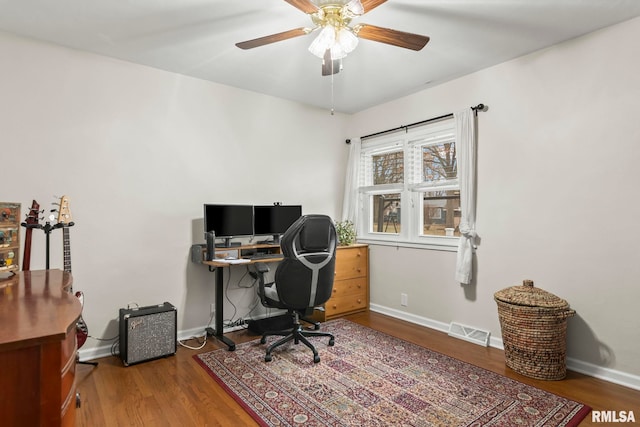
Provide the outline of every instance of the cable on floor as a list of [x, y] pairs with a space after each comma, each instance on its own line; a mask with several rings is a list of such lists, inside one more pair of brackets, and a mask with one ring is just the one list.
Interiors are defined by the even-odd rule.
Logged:
[[[185, 340], [179, 340], [178, 343], [180, 346], [193, 350], [199, 350], [205, 347], [205, 346], [207, 342], [207, 333], [205, 332], [203, 337], [197, 336], [193, 336]], [[195, 340], [198, 342], [199, 346], [196, 347], [185, 344], [183, 341], [188, 341], [190, 340]]]

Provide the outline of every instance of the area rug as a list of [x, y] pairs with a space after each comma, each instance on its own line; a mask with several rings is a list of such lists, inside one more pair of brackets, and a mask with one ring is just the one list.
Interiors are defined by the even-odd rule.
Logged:
[[272, 362], [264, 362], [265, 346], [258, 340], [238, 345], [233, 353], [223, 349], [193, 356], [195, 360], [262, 426], [503, 426], [575, 426], [590, 412], [589, 407], [469, 364], [343, 319], [322, 323], [322, 330], [335, 334], [335, 346], [329, 347], [327, 338], [312, 338], [321, 358], [320, 363], [314, 364], [311, 351], [303, 345], [288, 344], [273, 351]]

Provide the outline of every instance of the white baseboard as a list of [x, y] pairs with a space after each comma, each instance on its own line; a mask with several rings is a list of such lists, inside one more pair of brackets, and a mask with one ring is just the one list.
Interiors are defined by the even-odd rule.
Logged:
[[[640, 390], [640, 376], [596, 365], [573, 358], [567, 358], [567, 369], [620, 385], [636, 390]], [[370, 310], [376, 312], [423, 326], [442, 332], [447, 333], [449, 325], [442, 322], [376, 304], [370, 304]], [[489, 346], [503, 350], [504, 346], [501, 338], [490, 336]]]
[[99, 358], [105, 357], [112, 356], [111, 350], [112, 346], [110, 343], [109, 345], [101, 346], [88, 349], [82, 349], [78, 350], [79, 361], [87, 361]]
[[371, 303], [370, 306], [370, 310], [376, 312], [423, 326], [442, 332], [447, 333], [449, 326], [448, 324], [431, 319], [384, 306]]
[[635, 375], [620, 371], [600, 366], [573, 358], [567, 357], [567, 369], [587, 375], [623, 386], [637, 390], [640, 390], [640, 376]]

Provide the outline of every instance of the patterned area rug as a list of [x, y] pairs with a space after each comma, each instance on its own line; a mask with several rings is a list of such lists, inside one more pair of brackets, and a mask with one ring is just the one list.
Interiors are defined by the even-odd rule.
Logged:
[[590, 412], [589, 407], [519, 382], [343, 319], [323, 323], [322, 330], [335, 334], [335, 345], [329, 348], [327, 338], [311, 338], [321, 356], [321, 362], [314, 365], [311, 351], [302, 344], [289, 344], [274, 350], [272, 362], [264, 362], [265, 347], [258, 340], [238, 345], [233, 353], [223, 349], [193, 356], [218, 383], [263, 426], [555, 426], [575, 426]]

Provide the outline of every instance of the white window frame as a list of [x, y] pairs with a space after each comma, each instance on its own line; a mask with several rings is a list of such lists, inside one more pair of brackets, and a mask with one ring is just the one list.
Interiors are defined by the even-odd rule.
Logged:
[[[362, 142], [360, 158], [360, 170], [358, 220], [358, 241], [365, 243], [453, 251], [457, 250], [460, 237], [425, 235], [421, 234], [423, 223], [423, 194], [428, 191], [460, 188], [458, 179], [437, 181], [421, 181], [422, 155], [421, 147], [455, 140], [455, 121], [451, 118], [393, 134], [376, 137]], [[397, 193], [401, 194], [400, 215], [400, 234], [372, 232], [373, 227], [372, 196], [388, 193]], [[374, 185], [371, 164], [372, 156], [399, 150], [404, 152], [404, 179], [402, 183]]]

